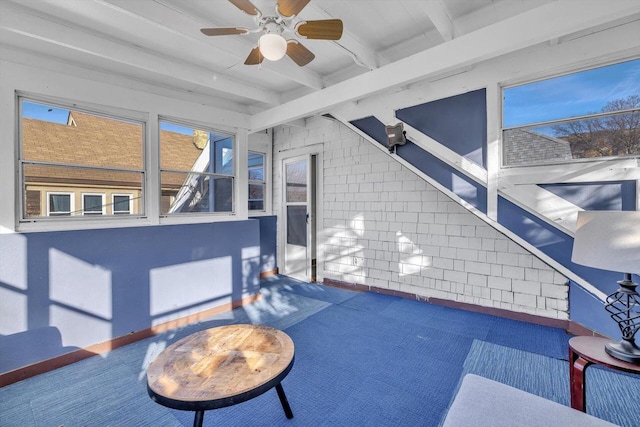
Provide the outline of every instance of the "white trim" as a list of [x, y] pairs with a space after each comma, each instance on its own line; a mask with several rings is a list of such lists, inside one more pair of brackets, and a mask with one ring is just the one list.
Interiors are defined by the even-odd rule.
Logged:
[[537, 166], [501, 169], [498, 178], [506, 180], [512, 185], [529, 184], [577, 183], [629, 180], [640, 180], [640, 159], [626, 158], [627, 159], [604, 160], [594, 161], [587, 164], [583, 163], [576, 163], [572, 164]]
[[[46, 217], [65, 217], [68, 215], [51, 215], [50, 206], [50, 196], [55, 195], [64, 195], [69, 196], [70, 200], [70, 207], [69, 216], [75, 216], [76, 212], [75, 211], [75, 193], [73, 192], [49, 191], [46, 192], [46, 197], [45, 201], [46, 205]], [[58, 212], [64, 212], [62, 211], [55, 211]]]
[[[263, 196], [262, 200], [263, 204], [263, 208], [258, 210], [259, 209], [248, 209], [250, 215], [253, 216], [265, 215], [267, 208], [267, 194], [268, 190], [267, 175], [267, 153], [263, 151], [253, 149], [249, 149], [247, 158], [252, 153], [262, 155], [263, 159], [262, 163], [263, 175], [263, 180], [251, 180], [247, 175], [247, 185], [263, 185]], [[248, 165], [247, 167], [248, 171], [252, 169], [257, 169], [256, 167], [252, 168]], [[246, 201], [251, 201], [248, 197]]]
[[[278, 170], [272, 175], [280, 177], [280, 182], [277, 184], [280, 189], [279, 206], [273, 210], [278, 214], [279, 224], [283, 224], [283, 219], [286, 214], [284, 210], [285, 193], [283, 190], [284, 183], [283, 166], [285, 160], [306, 155], [316, 155], [316, 169], [317, 173], [316, 182], [316, 263], [317, 267], [316, 273], [316, 280], [321, 283], [324, 278], [323, 269], [320, 267], [324, 261], [323, 256], [325, 252], [324, 243], [325, 241], [324, 218], [322, 206], [324, 206], [324, 193], [323, 189], [324, 175], [323, 155], [324, 153], [324, 144], [320, 143], [302, 147], [277, 151], [280, 157], [276, 165]], [[278, 245], [277, 263], [284, 270], [284, 250], [285, 240], [282, 234], [286, 232], [282, 226], [278, 226], [279, 231], [277, 237]]]

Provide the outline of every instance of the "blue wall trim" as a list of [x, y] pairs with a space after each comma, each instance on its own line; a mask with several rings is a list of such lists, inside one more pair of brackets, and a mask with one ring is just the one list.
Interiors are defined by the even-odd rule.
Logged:
[[415, 144], [409, 141], [405, 145], [396, 147], [396, 153], [405, 160], [429, 176], [483, 213], [487, 214], [487, 189], [483, 186], [447, 164]]
[[568, 183], [554, 184], [540, 184], [539, 186], [576, 205], [585, 210], [595, 210], [634, 211], [636, 203], [636, 185], [635, 181], [613, 181], [609, 182]]
[[[38, 355], [23, 351], [11, 358], [0, 350], [0, 373], [40, 360], [62, 354], [72, 347], [84, 347], [148, 328], [154, 325], [228, 303], [259, 292], [260, 252], [259, 220], [240, 221], [211, 223], [0, 235], [0, 257], [12, 263], [1, 262], [0, 279], [0, 333], [19, 336], [25, 345], [39, 347]], [[45, 349], [38, 343], [43, 331], [56, 328], [62, 342], [45, 344]], [[9, 338], [0, 336], [0, 342]], [[16, 303], [25, 307], [10, 306]]]
[[[573, 238], [502, 197], [498, 197], [498, 222], [555, 260], [587, 281], [606, 294], [614, 292], [618, 287], [617, 282], [623, 278], [623, 274], [583, 266], [576, 264], [571, 261]], [[608, 316], [604, 308], [603, 303], [576, 284], [572, 284], [570, 288], [570, 306], [571, 320], [575, 321], [601, 333], [610, 335], [614, 338], [619, 338], [620, 333], [615, 324]]]
[[462, 94], [429, 102], [422, 104], [402, 109], [396, 111], [396, 117], [416, 129], [457, 153], [481, 166], [486, 168], [487, 124], [486, 90], [484, 88]]
[[[412, 142], [408, 140], [405, 145], [396, 147], [396, 154], [473, 206], [483, 213], [487, 213], [487, 191], [485, 187], [426, 151]], [[351, 121], [352, 124], [382, 145], [386, 147], [387, 136], [385, 130], [385, 125], [375, 117], [370, 116], [362, 119]]]
[[370, 116], [352, 121], [350, 123], [357, 128], [363, 132], [382, 145], [386, 148], [388, 138], [385, 129], [385, 124], [384, 124], [374, 116]]

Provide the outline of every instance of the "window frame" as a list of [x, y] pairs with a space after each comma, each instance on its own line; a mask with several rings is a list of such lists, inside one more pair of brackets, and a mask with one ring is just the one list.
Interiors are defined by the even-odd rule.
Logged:
[[249, 172], [252, 168], [247, 164], [247, 189], [251, 185], [262, 185], [263, 187], [262, 209], [251, 209], [248, 204], [253, 200], [249, 198], [250, 193], [249, 189], [247, 196], [248, 205], [248, 210], [250, 214], [256, 214], [265, 213], [267, 210], [267, 157], [267, 153], [258, 150], [248, 149], [248, 157], [252, 154], [258, 154], [263, 156], [263, 162], [262, 166], [263, 172], [263, 180], [253, 180], [249, 178]]
[[116, 211], [115, 207], [116, 203], [115, 198], [118, 197], [127, 197], [128, 199], [129, 204], [129, 208], [126, 214], [127, 215], [131, 215], [131, 214], [133, 210], [132, 208], [133, 194], [129, 193], [117, 193], [113, 192], [115, 193], [111, 193], [111, 207], [112, 215], [116, 216], [121, 215], [125, 215], [125, 211]]
[[[81, 192], [81, 212], [82, 216], [101, 216], [99, 215], [106, 216], [106, 193], [88, 192]], [[101, 197], [101, 208], [100, 213], [92, 211], [86, 211], [85, 206], [85, 196]]]
[[[46, 191], [46, 218], [65, 217], [69, 217], [76, 216], [75, 205], [75, 192], [53, 191]], [[68, 215], [64, 214], [60, 215], [52, 215], [50, 207], [51, 206], [50, 201], [50, 197], [55, 195], [64, 195], [69, 196], [70, 202], [69, 200], [70, 210], [68, 211]]]
[[[244, 127], [227, 125], [216, 121], [209, 120], [210, 114], [195, 112], [196, 119], [184, 119], [178, 115], [165, 115], [143, 106], [136, 110], [115, 104], [105, 104], [94, 101], [70, 99], [59, 96], [15, 89], [13, 93], [14, 117], [13, 157], [14, 177], [10, 184], [13, 188], [12, 221], [13, 225], [12, 230], [16, 232], [30, 232], [102, 229], [170, 224], [192, 224], [246, 219], [248, 212], [243, 203], [237, 204], [244, 198], [243, 183], [239, 188], [238, 183], [245, 182], [246, 153], [248, 148], [248, 134]], [[71, 218], [67, 216], [53, 217], [46, 216], [46, 206], [41, 207], [41, 216], [34, 216], [34, 211], [27, 216], [25, 205], [27, 198], [23, 173], [22, 120], [22, 100], [25, 101], [138, 124], [142, 127], [142, 170], [127, 170], [123, 172], [140, 172], [141, 185], [138, 190], [132, 192], [131, 203], [132, 214], [103, 215], [98, 218], [78, 213]], [[230, 137], [233, 144], [233, 186], [230, 190], [233, 198], [233, 211], [186, 214], [166, 216], [160, 213], [163, 196], [160, 181], [159, 149], [160, 145], [159, 122], [162, 120], [213, 131]], [[39, 191], [41, 203], [47, 203], [46, 191], [66, 191], [63, 187], [50, 188], [32, 188]], [[80, 204], [77, 193], [74, 197], [74, 208]], [[129, 192], [124, 187], [122, 191], [114, 190], [119, 194]], [[100, 169], [100, 167], [88, 166], [89, 169]], [[64, 166], [51, 163], [51, 166]], [[86, 166], [73, 166], [82, 169]], [[110, 191], [105, 191], [109, 198]]]
[[623, 162], [640, 158], [640, 154], [634, 154], [623, 156], [608, 156], [572, 159], [547, 162], [539, 162], [523, 164], [505, 165], [505, 144], [504, 131], [519, 129], [528, 129], [589, 119], [607, 117], [634, 112], [640, 112], [640, 107], [609, 112], [603, 112], [536, 122], [512, 126], [505, 126], [505, 91], [509, 89], [528, 85], [588, 71], [633, 61], [640, 61], [640, 57], [626, 57], [606, 62], [594, 63], [581, 67], [570, 67], [561, 72], [532, 76], [528, 79], [512, 81], [507, 84], [501, 84], [499, 88], [500, 94], [499, 163], [500, 170], [505, 171], [531, 168], [536, 170], [548, 168], [553, 170], [564, 167], [573, 168], [573, 164], [578, 166], [584, 163], [605, 162], [612, 163]]
[[[158, 159], [158, 186], [157, 190], [158, 196], [157, 207], [160, 220], [172, 223], [177, 221], [182, 222], [179, 218], [185, 218], [193, 220], [197, 218], [211, 218], [235, 216], [237, 212], [237, 201], [238, 195], [237, 191], [238, 173], [238, 134], [217, 127], [194, 120], [188, 120], [162, 115], [158, 115], [157, 126], [157, 139], [156, 143]], [[187, 175], [195, 173], [190, 170], [181, 170], [177, 169], [163, 168], [162, 161], [162, 123], [180, 126], [216, 134], [226, 137], [215, 142], [223, 141], [227, 139], [231, 139], [232, 149], [232, 173], [228, 174], [217, 172], [194, 172], [198, 175], [209, 177], [210, 183], [217, 179], [231, 178], [231, 192], [232, 198], [230, 211], [179, 212], [175, 213], [166, 212], [162, 212], [162, 200], [163, 194], [162, 177], [163, 173], [178, 174], [183, 174]]]
[[[149, 218], [145, 208], [148, 195], [148, 181], [149, 175], [147, 155], [147, 141], [149, 137], [147, 124], [148, 116], [143, 113], [119, 108], [98, 105], [16, 91], [15, 95], [16, 117], [16, 167], [19, 172], [15, 182], [16, 194], [15, 212], [16, 216], [16, 231], [32, 231], [71, 230], [87, 228], [106, 228], [124, 226], [126, 222], [139, 225], [140, 221]], [[51, 107], [64, 109], [112, 120], [129, 123], [140, 126], [141, 132], [140, 146], [141, 150], [141, 169], [133, 169], [75, 164], [70, 164], [57, 162], [28, 160], [24, 158], [23, 134], [23, 102], [33, 103]], [[118, 219], [104, 213], [104, 202], [102, 215], [84, 215], [84, 198], [81, 194], [101, 194], [94, 191], [82, 191], [82, 187], [70, 192], [44, 189], [43, 192], [47, 194], [46, 201], [46, 216], [27, 217], [25, 209], [27, 182], [25, 176], [25, 170], [27, 165], [36, 165], [76, 169], [112, 171], [119, 173], [134, 173], [139, 174], [141, 199], [140, 206], [140, 213], [133, 215], [117, 215]], [[59, 193], [72, 194], [72, 215], [49, 216], [49, 193]], [[80, 203], [83, 208], [79, 211], [75, 211], [76, 199], [76, 192], [80, 193]]]

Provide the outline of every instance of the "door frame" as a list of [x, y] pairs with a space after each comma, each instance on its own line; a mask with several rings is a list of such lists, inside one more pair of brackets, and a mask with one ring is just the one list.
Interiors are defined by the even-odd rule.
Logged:
[[316, 178], [315, 205], [316, 209], [315, 230], [316, 276], [316, 282], [322, 282], [324, 278], [322, 266], [324, 251], [324, 234], [322, 225], [324, 217], [323, 212], [323, 177], [324, 173], [323, 160], [323, 144], [315, 144], [309, 146], [279, 151], [278, 154], [280, 158], [277, 164], [278, 168], [279, 181], [278, 186], [280, 195], [277, 209], [279, 221], [278, 222], [278, 266], [281, 266], [280, 270], [284, 275], [285, 267], [285, 258], [286, 230], [284, 226], [286, 213], [285, 208], [285, 182], [284, 167], [285, 161], [289, 160], [293, 158], [308, 155], [312, 155], [316, 156]]

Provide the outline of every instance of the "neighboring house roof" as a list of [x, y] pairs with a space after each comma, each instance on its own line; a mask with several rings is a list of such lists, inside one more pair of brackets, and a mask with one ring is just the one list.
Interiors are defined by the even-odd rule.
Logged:
[[[34, 161], [139, 170], [143, 169], [142, 125], [72, 111], [67, 125], [26, 118], [22, 120], [23, 158], [28, 161]], [[56, 182], [81, 181], [88, 184], [99, 184], [101, 183], [140, 186], [140, 175], [103, 170], [59, 168], [30, 165], [24, 169], [28, 182]], [[202, 151], [194, 143], [194, 137], [178, 133], [162, 130], [161, 135], [162, 145], [161, 156], [162, 168], [189, 171]], [[180, 186], [186, 177], [182, 174], [169, 174], [163, 178], [163, 186]]]
[[510, 129], [504, 131], [503, 138], [503, 161], [504, 165], [513, 166], [529, 164], [537, 164], [552, 161], [572, 159], [572, 154], [569, 142], [526, 129]]

